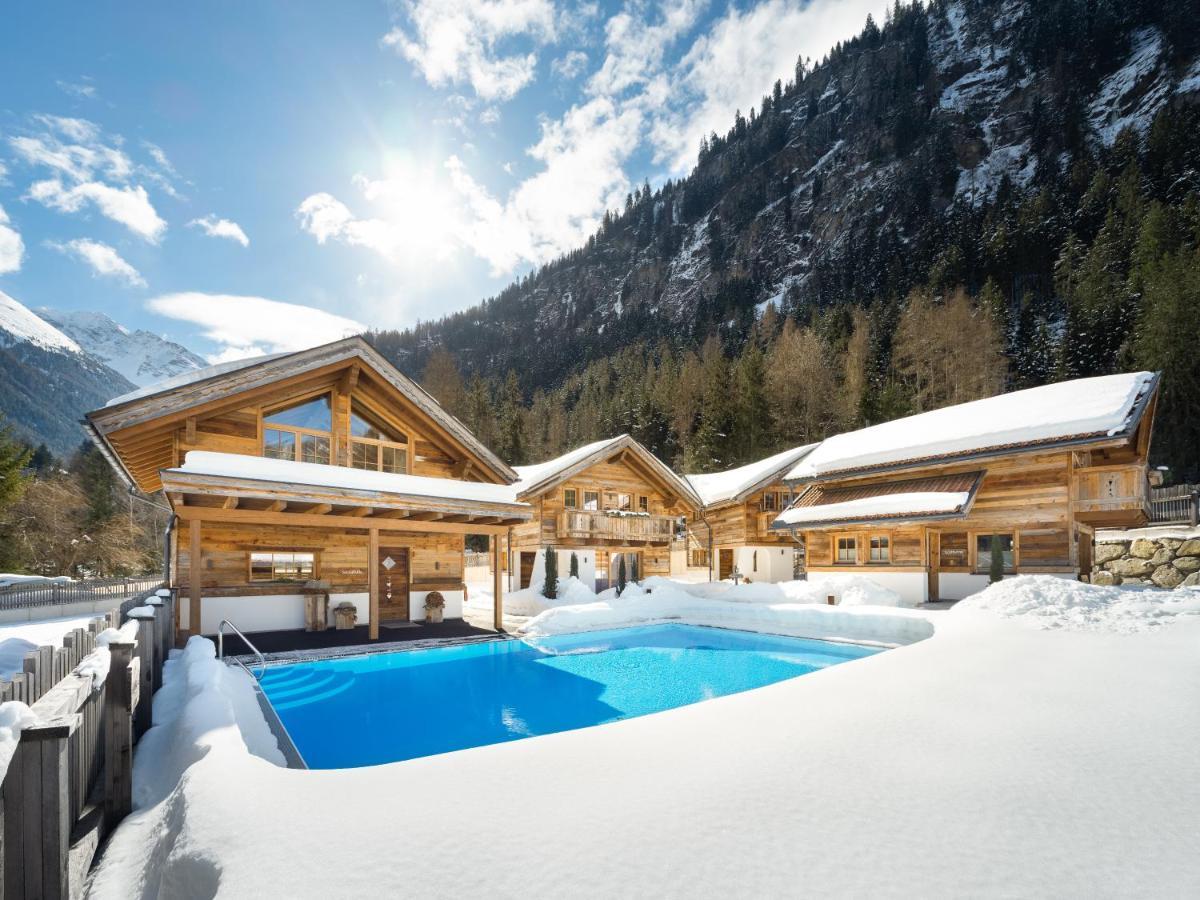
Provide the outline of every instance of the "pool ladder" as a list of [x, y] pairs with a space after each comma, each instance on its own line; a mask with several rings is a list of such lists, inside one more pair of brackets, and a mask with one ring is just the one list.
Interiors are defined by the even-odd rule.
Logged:
[[229, 620], [223, 619], [220, 623], [217, 634], [218, 644], [218, 658], [224, 659], [224, 635], [226, 626], [243, 641], [257, 657], [260, 673], [256, 675], [239, 657], [230, 657], [233, 661], [242, 667], [256, 681], [260, 680], [267, 666], [264, 654]]

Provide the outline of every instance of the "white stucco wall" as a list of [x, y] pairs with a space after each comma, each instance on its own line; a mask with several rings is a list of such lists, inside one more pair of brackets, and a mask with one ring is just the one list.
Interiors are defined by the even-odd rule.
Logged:
[[752, 582], [776, 583], [793, 580], [793, 548], [789, 546], [782, 547], [774, 546], [748, 546], [734, 548], [734, 562], [738, 571]]
[[950, 573], [943, 572], [938, 574], [938, 592], [940, 600], [961, 600], [986, 588], [989, 583], [989, 575], [982, 574], [954, 572]]
[[[863, 567], [862, 576], [899, 594], [909, 606], [928, 601], [928, 578], [925, 572], [891, 572]], [[844, 572], [832, 572], [810, 571], [808, 575], [808, 581], [815, 584], [844, 575]]]
[[[222, 619], [227, 619], [244, 632], [303, 629], [305, 625], [305, 596], [298, 594], [285, 595], [210, 597], [203, 597], [201, 611], [201, 633], [208, 635], [215, 634]], [[369, 624], [369, 600], [367, 592], [330, 594], [328, 625], [333, 626], [333, 608], [345, 600], [354, 603], [357, 613], [357, 625]], [[180, 596], [183, 628], [186, 624], [188, 604], [187, 596]]]
[[[573, 552], [577, 557], [580, 581], [589, 588], [594, 588], [596, 575], [596, 552], [594, 548], [569, 548], [556, 550], [558, 557], [558, 575], [561, 580], [570, 575], [570, 560]], [[530, 581], [531, 586], [544, 583], [545, 571], [544, 567], [545, 549], [538, 549], [536, 553]], [[512, 590], [520, 589], [518, 582], [520, 571], [520, 551], [514, 549], [510, 560], [509, 571], [512, 577], [507, 589]]]
[[[463, 615], [464, 596], [462, 591], [441, 591], [445, 601], [443, 619], [461, 619]], [[428, 591], [412, 591], [410, 595], [410, 621], [424, 621], [426, 614], [424, 604]]]

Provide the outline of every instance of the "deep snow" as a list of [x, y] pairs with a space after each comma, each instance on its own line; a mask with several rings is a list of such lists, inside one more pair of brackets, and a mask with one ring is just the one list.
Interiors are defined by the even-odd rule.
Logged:
[[[95, 876], [91, 896], [341, 897], [346, 896], [796, 896], [1196, 896], [1200, 891], [1200, 856], [1194, 848], [1200, 817], [1200, 616], [1180, 614], [1196, 591], [1150, 594], [1175, 608], [1171, 624], [1132, 632], [1121, 623], [1144, 616], [1116, 601], [1102, 628], [1074, 631], [1063, 590], [1096, 591], [1048, 576], [1006, 580], [946, 613], [834, 608], [834, 613], [928, 616], [937, 632], [928, 640], [749, 692], [612, 724], [372, 768], [310, 772], [282, 769], [248, 749], [274, 757], [245, 672], [221, 666], [198, 638], [171, 667], [155, 705], [155, 726], [138, 747], [135, 775], [138, 811], [116, 831]], [[1064, 628], [1027, 627], [1059, 616]], [[1025, 609], [1032, 591], [1042, 602]]]

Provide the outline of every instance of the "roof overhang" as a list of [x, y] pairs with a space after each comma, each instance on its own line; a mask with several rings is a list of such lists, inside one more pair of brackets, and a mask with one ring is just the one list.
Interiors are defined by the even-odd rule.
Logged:
[[183, 519], [263, 524], [463, 533], [489, 533], [531, 520], [533, 512], [529, 504], [345, 488], [167, 470], [162, 473], [163, 488], [175, 512]]
[[[817, 530], [874, 525], [894, 525], [959, 519], [969, 515], [984, 476], [982, 470], [942, 476], [832, 488], [814, 484], [805, 489], [771, 525], [773, 531]], [[889, 508], [889, 499], [911, 499], [911, 509]], [[870, 513], [871, 506], [878, 506], [880, 512]], [[931, 503], [921, 503], [923, 497], [935, 501]], [[958, 497], [941, 503], [941, 498]]]
[[985, 447], [963, 452], [909, 459], [886, 464], [824, 472], [817, 476], [797, 478], [785, 478], [784, 482], [793, 486], [822, 483], [875, 476], [936, 466], [974, 462], [998, 457], [1039, 453], [1059, 449], [1105, 449], [1125, 446], [1136, 437], [1143, 418], [1156, 396], [1160, 385], [1161, 373], [1154, 373], [1132, 407], [1123, 429], [1114, 435], [1105, 433], [1078, 435], [1019, 444], [1010, 444]]

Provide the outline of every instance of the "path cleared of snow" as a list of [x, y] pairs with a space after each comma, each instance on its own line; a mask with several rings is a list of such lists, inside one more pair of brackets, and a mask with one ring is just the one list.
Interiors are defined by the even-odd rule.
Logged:
[[[1200, 754], [1200, 616], [1182, 614], [1193, 590], [1153, 594], [1176, 609], [1170, 624], [1129, 633], [1118, 623], [1141, 615], [1116, 601], [1108, 629], [1028, 628], [1056, 615], [1070, 622], [1069, 581], [1047, 577], [1002, 582], [944, 614], [929, 614], [937, 632], [927, 640], [748, 692], [611, 724], [370, 768], [310, 772], [282, 769], [263, 758], [263, 725], [244, 672], [222, 668], [196, 638], [172, 667], [155, 705], [156, 725], [139, 746], [135, 775], [138, 811], [115, 832], [92, 884], [92, 897], [171, 896], [289, 897], [404, 896], [794, 896], [1200, 896]], [[1027, 605], [1036, 591], [1052, 616]], [[907, 612], [859, 607], [880, 616]]]

